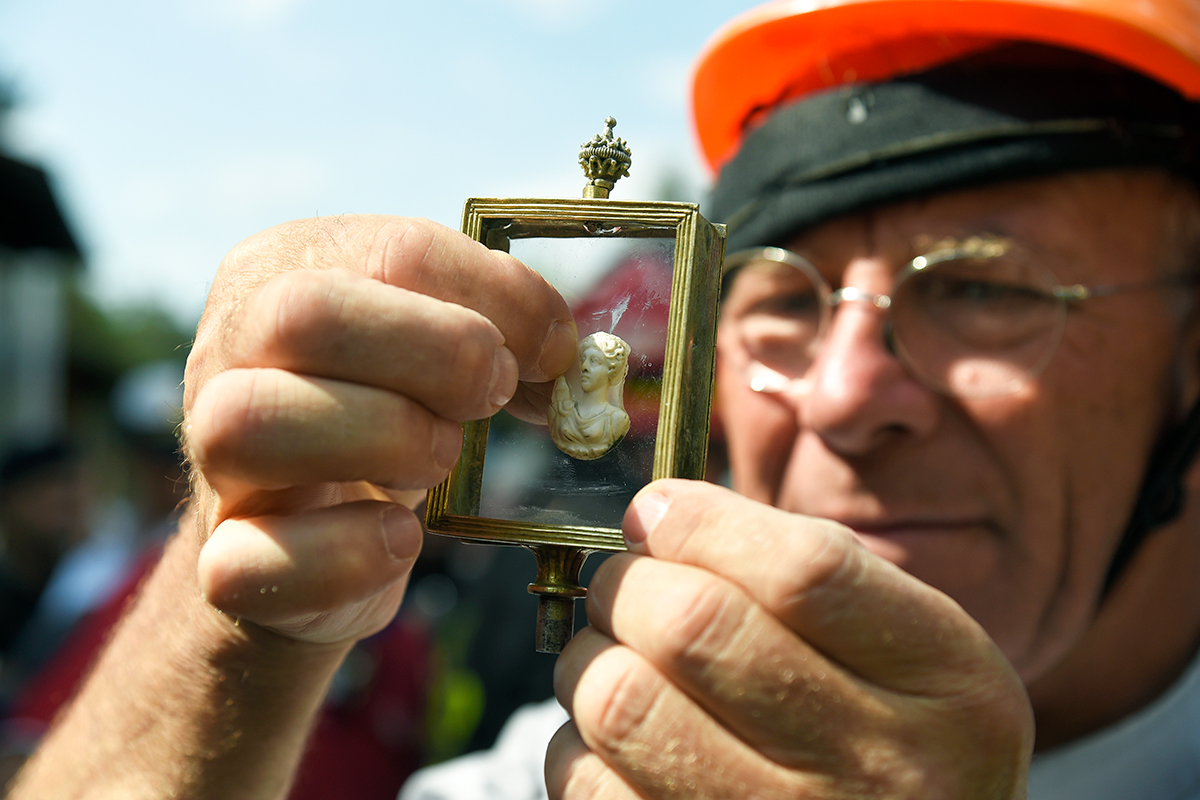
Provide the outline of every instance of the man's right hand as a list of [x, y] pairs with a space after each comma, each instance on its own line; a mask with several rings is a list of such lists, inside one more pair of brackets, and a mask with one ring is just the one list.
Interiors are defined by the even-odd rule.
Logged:
[[567, 304], [545, 280], [507, 254], [492, 251], [454, 231], [426, 221], [374, 216], [351, 216], [287, 223], [246, 240], [226, 257], [216, 277], [187, 367], [184, 436], [192, 471], [194, 514], [202, 544], [197, 571], [202, 593], [217, 609], [296, 639], [319, 643], [349, 642], [377, 631], [394, 615], [421, 542], [421, 527], [410, 508], [449, 472], [461, 448], [460, 421], [488, 417], [502, 407], [522, 418], [544, 424], [548, 382], [566, 369], [575, 355], [576, 333]]
[[[458, 421], [490, 415], [502, 406], [526, 418], [544, 417], [549, 378], [565, 370], [575, 355], [575, 333], [567, 305], [543, 279], [513, 259], [430, 222], [381, 217], [342, 217], [289, 223], [253, 237], [230, 252], [216, 277], [187, 368], [184, 431], [193, 489], [191, 512], [99, 657], [90, 676], [18, 778], [11, 797], [52, 798], [173, 796], [230, 800], [286, 796], [323, 696], [352, 643], [384, 627], [396, 611], [421, 540], [421, 528], [410, 507], [447, 474], [462, 445]], [[218, 616], [208, 603], [241, 622]]]

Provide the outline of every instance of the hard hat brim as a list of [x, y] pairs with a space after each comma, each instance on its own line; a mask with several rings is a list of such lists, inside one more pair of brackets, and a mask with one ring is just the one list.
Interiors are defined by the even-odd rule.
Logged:
[[702, 152], [711, 167], [717, 169], [735, 154], [743, 137], [766, 112], [784, 102], [842, 84], [881, 81], [930, 68], [1006, 42], [1025, 41], [1051, 45], [1090, 54], [1151, 77], [1191, 99], [1200, 99], [1200, 5], [1178, 0], [1139, 3], [1128, 0], [785, 0], [760, 7], [732, 21], [714, 36], [701, 55], [693, 75], [694, 126]]

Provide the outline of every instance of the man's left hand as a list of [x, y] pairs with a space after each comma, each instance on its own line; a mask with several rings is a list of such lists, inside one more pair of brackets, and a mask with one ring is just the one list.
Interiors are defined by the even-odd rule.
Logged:
[[636, 497], [623, 523], [632, 554], [615, 555], [602, 565], [591, 585], [587, 607], [590, 627], [576, 636], [562, 654], [556, 672], [556, 694], [574, 720], [557, 733], [547, 755], [547, 780], [551, 798], [957, 798], [1023, 799], [1033, 736], [1032, 713], [1021, 681], [985, 632], [949, 598], [863, 548], [848, 529], [834, 523], [787, 513], [701, 482], [665, 481], [653, 484]]

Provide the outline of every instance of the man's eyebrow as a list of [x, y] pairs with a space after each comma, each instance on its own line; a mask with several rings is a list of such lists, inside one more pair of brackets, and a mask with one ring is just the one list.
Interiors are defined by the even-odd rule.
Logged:
[[983, 255], [996, 255], [1014, 248], [1017, 244], [1011, 236], [990, 232], [982, 232], [961, 237], [955, 236], [947, 236], [936, 239], [932, 236], [924, 235], [915, 237], [910, 244], [910, 258], [954, 250]]
[[[969, 254], [986, 255], [996, 255], [1015, 250], [1028, 250], [1018, 243], [1017, 238], [995, 227], [981, 228], [979, 232], [954, 235], [917, 234], [910, 239], [906, 250], [896, 251], [898, 258], [892, 269], [899, 270], [908, 262], [920, 256], [927, 256], [954, 251], [962, 251]], [[787, 249], [808, 260], [835, 288], [839, 284], [841, 274], [822, 259], [814, 255], [809, 248], [795, 246]]]

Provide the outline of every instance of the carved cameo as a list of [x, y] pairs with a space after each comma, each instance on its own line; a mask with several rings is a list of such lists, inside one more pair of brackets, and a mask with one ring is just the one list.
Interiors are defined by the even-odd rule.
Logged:
[[578, 351], [579, 387], [569, 386], [565, 376], [559, 376], [556, 381], [548, 414], [548, 421], [551, 438], [560, 450], [575, 459], [590, 460], [603, 456], [619, 443], [629, 430], [630, 420], [623, 406], [623, 390], [628, 368], [629, 345], [617, 336], [604, 332], [597, 332], [586, 337], [580, 343]]

